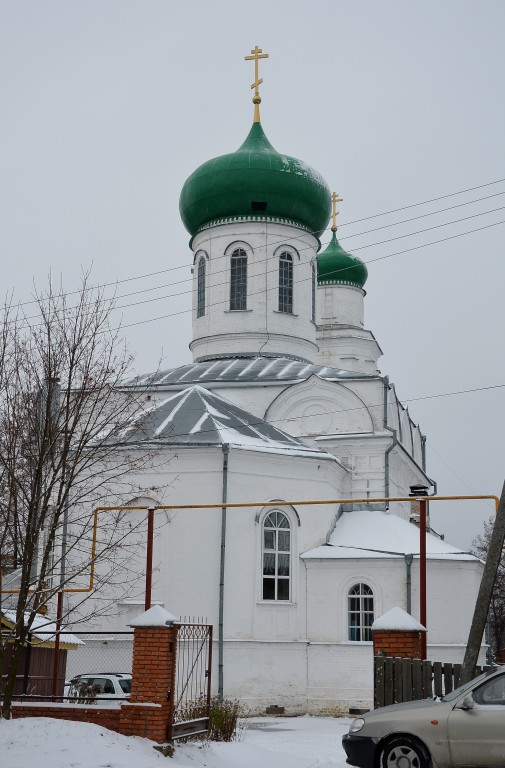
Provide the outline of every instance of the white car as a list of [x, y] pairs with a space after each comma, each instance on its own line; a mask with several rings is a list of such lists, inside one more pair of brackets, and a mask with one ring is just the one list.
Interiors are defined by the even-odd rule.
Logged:
[[128, 673], [112, 673], [100, 672], [98, 673], [85, 673], [74, 676], [66, 687], [65, 695], [71, 700], [76, 700], [80, 703], [91, 703], [94, 701], [104, 699], [119, 699], [128, 700], [130, 696], [132, 676]]
[[374, 710], [353, 721], [347, 734], [342, 737], [342, 744], [347, 756], [347, 763], [358, 768], [446, 768], [505, 768], [505, 665], [490, 670], [442, 697], [393, 705]]

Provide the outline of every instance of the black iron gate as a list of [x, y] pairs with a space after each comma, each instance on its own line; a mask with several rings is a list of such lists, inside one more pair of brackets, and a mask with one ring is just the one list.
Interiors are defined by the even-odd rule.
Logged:
[[175, 673], [174, 690], [172, 697], [172, 716], [167, 739], [172, 740], [208, 731], [210, 710], [211, 692], [212, 636], [212, 625], [188, 624], [176, 624], [177, 634], [176, 663]]

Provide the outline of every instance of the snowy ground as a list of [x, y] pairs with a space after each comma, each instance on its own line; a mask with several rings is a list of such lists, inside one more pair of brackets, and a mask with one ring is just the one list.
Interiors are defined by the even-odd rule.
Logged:
[[211, 742], [179, 745], [172, 759], [163, 757], [153, 749], [153, 742], [136, 737], [125, 737], [96, 725], [44, 718], [29, 718], [10, 721], [0, 720], [0, 763], [11, 768], [147, 768], [293, 768], [345, 768], [345, 755], [341, 746], [341, 735], [347, 731], [350, 719], [303, 717], [294, 718], [259, 718], [246, 721], [239, 741], [228, 744]]

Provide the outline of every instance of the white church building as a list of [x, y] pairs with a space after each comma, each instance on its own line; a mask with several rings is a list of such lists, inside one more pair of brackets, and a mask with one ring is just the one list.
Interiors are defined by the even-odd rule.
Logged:
[[[286, 713], [348, 712], [349, 707], [368, 706], [372, 698], [372, 621], [396, 606], [419, 618], [419, 531], [410, 503], [336, 503], [303, 505], [289, 502], [408, 496], [413, 484], [435, 489], [426, 469], [424, 436], [377, 365], [382, 351], [363, 319], [367, 266], [340, 246], [336, 234], [336, 202], [322, 176], [303, 162], [273, 149], [262, 128], [256, 94], [254, 122], [240, 149], [202, 164], [186, 180], [180, 196], [180, 216], [190, 234], [193, 257], [193, 327], [190, 364], [137, 377], [124, 383], [125, 392], [143, 393], [146, 409], [117, 439], [131, 451], [153, 448], [163, 459], [160, 467], [145, 471], [138, 499], [125, 499], [125, 503], [218, 505], [214, 508], [171, 511], [155, 534], [153, 600], [177, 616], [202, 617], [215, 626], [214, 687], [252, 712], [263, 712], [268, 705], [284, 706]], [[428, 659], [461, 662], [482, 570], [481, 562], [430, 532], [427, 537]], [[143, 610], [144, 580], [139, 579], [137, 594], [116, 602], [117, 616], [103, 628], [122, 630]], [[331, 242], [323, 251], [319, 240], [333, 217]], [[263, 506], [228, 508], [219, 505], [257, 501]]]

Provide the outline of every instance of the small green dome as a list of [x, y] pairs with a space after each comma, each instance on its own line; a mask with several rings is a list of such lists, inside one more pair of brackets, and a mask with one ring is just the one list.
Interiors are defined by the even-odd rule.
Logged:
[[318, 268], [318, 285], [344, 284], [351, 285], [363, 288], [368, 276], [368, 271], [366, 265], [357, 257], [345, 251], [338, 242], [334, 231], [332, 238], [326, 249], [318, 254], [317, 258]]
[[191, 174], [184, 184], [180, 198], [180, 215], [185, 226], [192, 236], [205, 225], [217, 221], [244, 217], [290, 221], [311, 231], [316, 237], [320, 236], [327, 226], [331, 210], [330, 191], [324, 179], [314, 170], [300, 160], [278, 153], [269, 142], [260, 123], [255, 122], [242, 146], [234, 153], [223, 155], [205, 162]]

